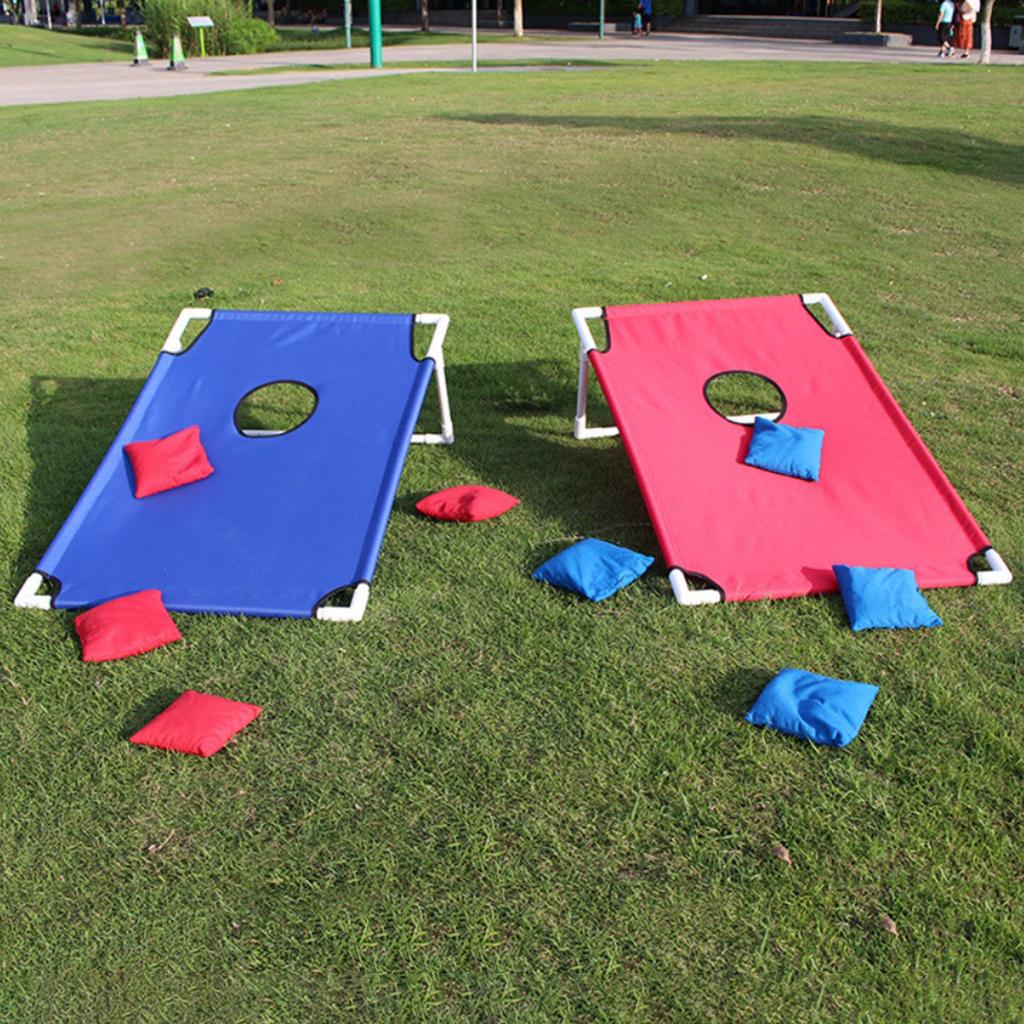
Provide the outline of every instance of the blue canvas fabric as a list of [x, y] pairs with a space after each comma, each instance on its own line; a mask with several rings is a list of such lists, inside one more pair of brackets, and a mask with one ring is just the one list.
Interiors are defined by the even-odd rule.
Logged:
[[745, 464], [773, 472], [816, 482], [819, 478], [824, 431], [819, 429], [789, 426], [758, 416], [755, 421], [747, 454], [744, 460]]
[[856, 737], [878, 691], [878, 687], [870, 684], [832, 678], [793, 668], [784, 668], [765, 687], [745, 717], [748, 723], [772, 728], [783, 733], [833, 747], [844, 747]]
[[917, 586], [914, 571], [906, 569], [857, 567], [838, 564], [833, 567], [852, 630], [936, 627], [942, 625], [942, 620], [931, 608]]
[[[143, 589], [161, 589], [167, 608], [178, 611], [235, 613], [276, 617], [309, 617], [328, 593], [372, 578], [414, 425], [433, 369], [433, 360], [416, 361], [411, 351], [412, 315], [258, 312], [218, 310], [192, 346], [180, 354], [162, 353], [100, 467], [37, 567], [61, 583], [55, 607], [81, 607]], [[216, 473], [199, 483], [136, 501], [123, 446], [130, 441], [160, 437], [196, 423]], [[239, 400], [261, 385], [281, 381], [300, 382], [315, 391], [318, 402], [308, 421], [286, 434], [268, 437], [245, 437], [234, 424]]]
[[639, 578], [653, 562], [654, 558], [596, 538], [586, 538], [561, 551], [534, 571], [532, 578], [575, 592], [595, 602], [604, 600]]

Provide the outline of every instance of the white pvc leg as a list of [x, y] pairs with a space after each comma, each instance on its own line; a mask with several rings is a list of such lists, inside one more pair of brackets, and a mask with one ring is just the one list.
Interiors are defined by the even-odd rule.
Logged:
[[588, 319], [600, 319], [604, 311], [599, 307], [579, 307], [571, 312], [580, 339], [576, 412], [573, 431], [575, 439], [587, 439], [616, 436], [620, 433], [618, 427], [587, 427], [587, 406], [589, 363], [589, 351], [597, 349], [588, 324]]
[[1011, 583], [1013, 579], [1013, 575], [1003, 559], [995, 549], [990, 547], [982, 552], [991, 569], [979, 571], [976, 575], [978, 585], [1005, 585]]
[[182, 339], [189, 323], [194, 319], [209, 320], [212, 315], [212, 310], [205, 308], [184, 308], [180, 312], [163, 345], [161, 351], [176, 354], [182, 352]]
[[363, 617], [367, 607], [370, 589], [369, 584], [364, 582], [356, 585], [349, 607], [319, 607], [316, 612], [316, 618], [321, 621], [340, 622], [359, 622]]
[[722, 600], [721, 593], [716, 589], [690, 590], [684, 573], [678, 567], [669, 571], [669, 580], [675, 599], [679, 605], [694, 606], [718, 603]]
[[832, 324], [834, 336], [841, 337], [853, 333], [849, 326], [827, 293], [803, 293], [801, 299], [805, 306], [820, 304]]
[[449, 316], [442, 314], [416, 314], [416, 324], [435, 324], [435, 330], [425, 358], [434, 359], [434, 375], [438, 393], [441, 423], [441, 433], [412, 434], [411, 443], [430, 444], [454, 444], [454, 433], [447, 387], [443, 345], [450, 321]]
[[29, 609], [52, 610], [52, 597], [39, 592], [44, 582], [42, 574], [38, 572], [32, 572], [25, 581], [15, 597], [13, 602], [15, 607]]

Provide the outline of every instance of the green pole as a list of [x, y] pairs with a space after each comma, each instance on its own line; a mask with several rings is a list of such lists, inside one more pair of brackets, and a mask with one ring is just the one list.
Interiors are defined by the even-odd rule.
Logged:
[[381, 0], [368, 0], [368, 9], [370, 36], [370, 62], [372, 68], [379, 68], [383, 67], [382, 48], [382, 27]]
[[205, 44], [204, 34], [204, 30], [201, 26], [199, 29], [199, 37], [200, 45], [201, 57], [206, 57]]
[[605, 39], [605, 0], [600, 0], [599, 5], [599, 39]]

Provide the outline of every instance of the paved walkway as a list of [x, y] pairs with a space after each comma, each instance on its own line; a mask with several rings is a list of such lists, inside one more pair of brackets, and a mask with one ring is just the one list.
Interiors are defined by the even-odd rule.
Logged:
[[[317, 50], [189, 60], [186, 71], [168, 72], [162, 61], [139, 68], [115, 62], [37, 66], [0, 69], [0, 106], [173, 96], [293, 85], [320, 81], [424, 72], [402, 65], [470, 60], [469, 45], [447, 44], [385, 47], [384, 52], [385, 69], [375, 70], [368, 68], [368, 49]], [[644, 40], [625, 35], [609, 35], [602, 41], [593, 36], [567, 40], [564, 35], [532, 33], [522, 42], [480, 42], [479, 61], [539, 60], [573, 62], [595, 60], [764, 60], [906, 64], [967, 64], [959, 60], [937, 61], [934, 46], [899, 49], [834, 44], [829, 42], [710, 35], [658, 34]], [[313, 64], [321, 67], [246, 76], [219, 75], [214, 72], [283, 68]], [[1024, 55], [999, 50], [992, 55], [992, 63], [1024, 65]], [[433, 73], [466, 73], [468, 69], [438, 68]]]

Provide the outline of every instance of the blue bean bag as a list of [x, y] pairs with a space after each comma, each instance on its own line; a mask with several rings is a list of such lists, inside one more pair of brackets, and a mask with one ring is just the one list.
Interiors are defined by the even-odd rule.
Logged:
[[536, 569], [532, 575], [533, 579], [576, 592], [594, 602], [603, 601], [640, 577], [653, 562], [653, 558], [620, 546], [592, 538], [586, 538], [561, 551]]
[[942, 621], [930, 607], [918, 588], [914, 571], [905, 569], [856, 567], [839, 564], [833, 567], [852, 630], [936, 627], [942, 625]]
[[833, 747], [844, 747], [856, 737], [879, 688], [870, 684], [832, 678], [793, 668], [784, 668], [767, 684], [744, 718], [749, 723], [772, 728], [783, 733]]
[[819, 478], [824, 431], [816, 428], [796, 427], [778, 423], [759, 415], [755, 419], [753, 431], [744, 464], [773, 472], [816, 482]]

